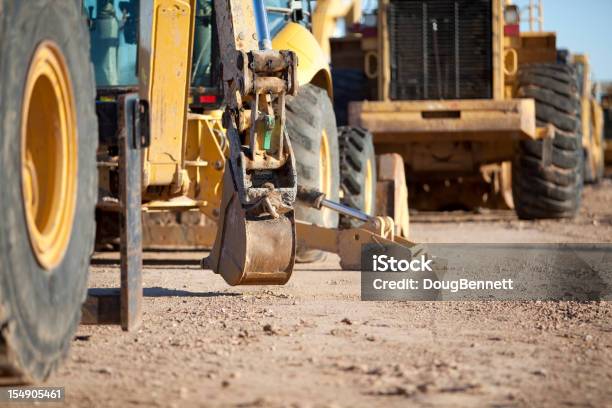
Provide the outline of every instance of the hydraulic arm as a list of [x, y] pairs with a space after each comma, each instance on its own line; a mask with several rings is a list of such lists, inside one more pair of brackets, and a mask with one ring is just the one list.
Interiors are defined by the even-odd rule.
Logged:
[[227, 105], [222, 119], [230, 145], [230, 153], [224, 177], [222, 201], [217, 236], [212, 252], [204, 264], [223, 276], [230, 285], [247, 284], [284, 284], [290, 278], [295, 259], [296, 236], [293, 204], [296, 197], [297, 180], [293, 152], [285, 127], [285, 96], [297, 93], [297, 59], [293, 51], [272, 51], [263, 0], [215, 0], [215, 5], [223, 75], [224, 98]]

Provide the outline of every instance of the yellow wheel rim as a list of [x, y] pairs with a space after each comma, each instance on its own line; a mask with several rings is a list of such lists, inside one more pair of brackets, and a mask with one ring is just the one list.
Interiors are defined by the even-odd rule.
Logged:
[[372, 163], [369, 158], [366, 162], [366, 171], [364, 183], [365, 184], [364, 189], [364, 213], [372, 215], [372, 201], [373, 185], [374, 181], [373, 180]]
[[25, 215], [30, 242], [35, 256], [42, 267], [48, 270], [58, 265], [64, 257], [70, 239], [76, 203], [77, 163], [78, 164], [76, 115], [72, 87], [64, 58], [59, 49], [54, 43], [47, 41], [39, 45], [32, 59], [27, 76], [22, 113], [21, 142], [22, 187]]
[[323, 192], [328, 198], [331, 197], [332, 180], [331, 153], [329, 145], [328, 135], [324, 129], [321, 136], [320, 153], [319, 167], [320, 180], [319, 191]]

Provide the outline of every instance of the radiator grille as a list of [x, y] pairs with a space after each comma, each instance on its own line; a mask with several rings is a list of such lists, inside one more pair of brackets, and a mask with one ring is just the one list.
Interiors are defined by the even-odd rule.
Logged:
[[391, 0], [388, 10], [388, 19], [391, 71], [390, 98], [396, 100], [457, 99], [492, 98], [492, 0]]

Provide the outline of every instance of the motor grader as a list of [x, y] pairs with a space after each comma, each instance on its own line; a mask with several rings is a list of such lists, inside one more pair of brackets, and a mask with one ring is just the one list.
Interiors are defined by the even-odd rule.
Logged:
[[366, 127], [373, 133], [376, 153], [400, 153], [405, 160], [412, 208], [429, 210], [470, 209], [485, 206], [512, 208], [524, 219], [573, 217], [579, 209], [585, 171], [584, 158], [598, 157], [599, 153], [590, 151], [591, 143], [582, 140], [580, 117], [588, 110], [586, 98], [582, 102], [576, 66], [556, 50], [556, 33], [531, 30], [527, 32], [521, 30], [521, 12], [517, 6], [502, 0], [437, 1], [429, 0], [380, 0], [376, 13], [376, 27], [357, 25], [343, 38], [332, 39], [331, 43], [337, 113], [349, 125]]
[[[66, 356], [83, 309], [83, 320], [92, 323], [119, 323], [125, 331], [138, 328], [142, 320], [142, 212], [197, 209], [218, 223], [213, 250], [203, 263], [231, 284], [285, 284], [292, 274], [299, 237], [308, 248], [337, 252], [345, 268], [358, 268], [361, 245], [373, 242], [404, 247], [412, 245], [397, 234], [392, 218], [375, 217], [333, 201], [318, 186], [298, 185], [300, 167], [288, 120], [291, 111], [308, 107], [296, 102], [304, 89], [308, 99], [331, 93], [328, 69], [307, 58], [308, 45], [297, 24], [277, 33], [282, 49], [273, 50], [264, 2], [233, 0], [197, 1], [193, 0], [54, 0], [20, 1], [0, 0], [1, 163], [5, 188], [0, 200], [6, 214], [0, 226], [0, 377], [4, 383], [47, 379]], [[120, 235], [120, 289], [87, 291], [88, 268], [95, 242], [95, 212], [114, 212]], [[297, 218], [297, 199], [316, 214], [322, 209], [360, 219], [362, 227], [340, 230]], [[316, 111], [309, 111], [308, 124], [324, 134], [322, 120]], [[207, 62], [220, 58], [218, 66]]]

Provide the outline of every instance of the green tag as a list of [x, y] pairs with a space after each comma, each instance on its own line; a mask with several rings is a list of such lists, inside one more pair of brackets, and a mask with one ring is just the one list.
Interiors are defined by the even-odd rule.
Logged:
[[263, 146], [264, 150], [269, 150], [271, 147], [271, 139], [272, 131], [270, 130], [266, 130], [264, 134], [264, 141]]
[[264, 125], [265, 129], [263, 146], [264, 150], [269, 150], [271, 147], [271, 142], [272, 130], [274, 129], [275, 125], [275, 121], [274, 117], [270, 115], [266, 115], [264, 119]]

